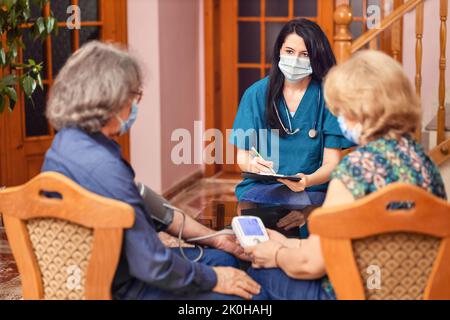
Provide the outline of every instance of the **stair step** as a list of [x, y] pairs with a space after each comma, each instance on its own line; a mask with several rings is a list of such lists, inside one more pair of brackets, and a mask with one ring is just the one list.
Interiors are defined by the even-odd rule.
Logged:
[[[446, 132], [450, 132], [450, 104], [446, 104], [446, 105], [445, 130]], [[437, 114], [427, 125], [425, 128], [425, 130], [430, 131], [437, 131]]]

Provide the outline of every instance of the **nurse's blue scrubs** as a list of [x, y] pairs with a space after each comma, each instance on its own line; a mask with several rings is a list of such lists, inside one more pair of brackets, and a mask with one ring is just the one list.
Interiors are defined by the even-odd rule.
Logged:
[[[280, 174], [287, 175], [294, 175], [299, 173], [312, 174], [322, 166], [324, 148], [346, 149], [355, 145], [343, 137], [336, 118], [326, 107], [320, 82], [312, 79], [293, 117], [289, 112], [283, 100], [278, 101], [277, 105], [280, 117], [285, 127], [291, 126], [291, 132], [299, 128], [299, 132], [294, 135], [286, 135], [277, 139], [279, 130], [272, 130], [268, 128], [265, 114], [267, 93], [269, 85], [269, 78], [267, 77], [252, 85], [243, 95], [234, 123], [230, 141], [240, 149], [249, 150], [254, 146], [263, 158], [274, 162], [275, 171]], [[293, 192], [286, 185], [276, 182], [263, 182], [245, 178], [236, 188], [235, 192], [239, 201], [247, 201], [256, 203], [293, 206], [300, 208], [309, 205], [321, 205], [324, 200], [328, 183], [307, 188], [305, 192]], [[317, 130], [316, 138], [310, 138], [309, 133], [311, 129]], [[241, 138], [242, 132], [247, 132], [246, 139]], [[278, 139], [278, 152], [276, 152], [277, 144]]]

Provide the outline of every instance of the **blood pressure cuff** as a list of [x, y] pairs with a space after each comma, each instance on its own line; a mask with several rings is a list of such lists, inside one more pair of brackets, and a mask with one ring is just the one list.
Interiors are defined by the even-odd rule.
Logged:
[[163, 205], [171, 203], [163, 197], [155, 192], [145, 185], [141, 183], [136, 183], [140, 194], [144, 201], [147, 215], [154, 223], [158, 232], [164, 231], [171, 225], [173, 221], [174, 213], [173, 209], [168, 208]]

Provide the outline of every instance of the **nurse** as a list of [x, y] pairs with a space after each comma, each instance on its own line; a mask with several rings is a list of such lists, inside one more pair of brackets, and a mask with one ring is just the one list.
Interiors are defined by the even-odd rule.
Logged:
[[[257, 173], [267, 173], [274, 172], [285, 175], [298, 175], [302, 179], [298, 182], [282, 179], [277, 182], [263, 182], [245, 178], [236, 188], [236, 195], [239, 201], [248, 201], [256, 203], [267, 203], [284, 205], [320, 205], [323, 201], [331, 173], [340, 161], [340, 151], [354, 145], [344, 138], [337, 121], [325, 105], [322, 89], [322, 80], [336, 61], [330, 45], [324, 33], [317, 24], [306, 19], [292, 20], [284, 26], [277, 38], [274, 46], [272, 67], [269, 76], [253, 84], [243, 95], [234, 123], [230, 142], [238, 147], [238, 162], [241, 170]], [[286, 216], [280, 223], [287, 226], [296, 220], [295, 214]], [[261, 156], [252, 151], [253, 146]]]

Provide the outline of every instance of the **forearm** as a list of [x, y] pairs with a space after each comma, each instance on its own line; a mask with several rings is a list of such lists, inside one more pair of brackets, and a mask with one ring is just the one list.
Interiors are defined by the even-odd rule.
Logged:
[[311, 186], [323, 184], [329, 182], [331, 174], [338, 164], [339, 164], [341, 156], [341, 152], [339, 149], [325, 148], [324, 151], [323, 161], [322, 165], [317, 171], [310, 175], [307, 175], [307, 179], [308, 187]]
[[287, 238], [283, 243], [284, 246], [288, 248], [299, 248], [301, 245], [302, 240], [301, 239], [297, 239]]
[[325, 274], [325, 270], [324, 263], [322, 259], [321, 251], [317, 247], [316, 239], [307, 239], [302, 241], [300, 247], [285, 247], [278, 252], [277, 261], [278, 266], [289, 276], [296, 279], [317, 279], [323, 277]]
[[[182, 236], [183, 236], [183, 239], [187, 239], [204, 236], [206, 235], [213, 234], [215, 231], [208, 228], [204, 226], [198, 222], [188, 215], [184, 215], [186, 216], [185, 223]], [[166, 231], [170, 234], [177, 237], [182, 226], [183, 217], [180, 212], [175, 212], [173, 221]], [[210, 246], [214, 246], [214, 237], [209, 239], [204, 240], [197, 242], [200, 244]]]
[[319, 185], [326, 183], [330, 181], [330, 177], [332, 172], [335, 168], [337, 164], [329, 162], [330, 163], [324, 163], [318, 170], [313, 173], [309, 175], [307, 175], [308, 187]]
[[186, 260], [169, 248], [164, 246], [155, 231], [147, 221], [142, 211], [136, 210], [136, 221], [134, 227], [125, 231], [124, 242], [124, 249], [128, 264], [129, 271], [132, 276], [144, 282], [168, 291], [179, 292], [186, 292], [209, 291], [216, 285], [217, 279], [214, 271], [208, 266]]

